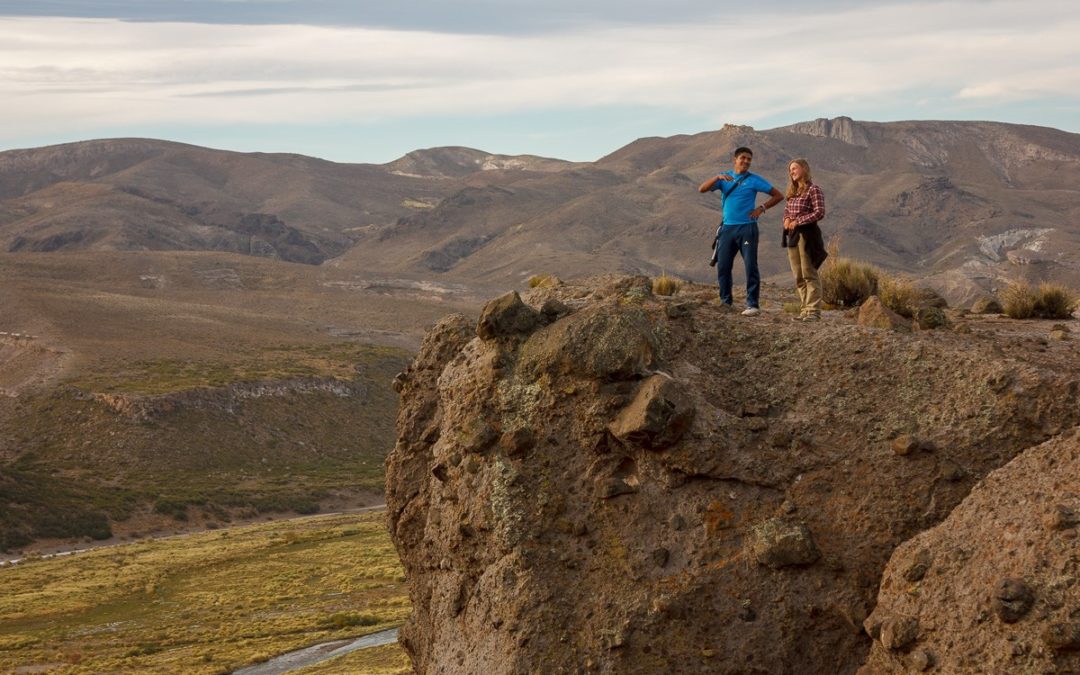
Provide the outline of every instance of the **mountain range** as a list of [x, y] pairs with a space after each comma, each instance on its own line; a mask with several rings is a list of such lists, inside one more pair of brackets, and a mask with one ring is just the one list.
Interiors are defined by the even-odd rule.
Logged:
[[[1052, 281], [1080, 287], [1080, 135], [1047, 128], [990, 122], [861, 122], [840, 116], [767, 130], [731, 125], [707, 133], [638, 140], [594, 162], [571, 162], [532, 156], [509, 156], [453, 147], [418, 150], [387, 164], [340, 164], [298, 155], [230, 152], [147, 139], [100, 140], [0, 153], [0, 248], [9, 252], [98, 251], [222, 251], [330, 267], [359, 277], [389, 277], [492, 288], [517, 286], [534, 273], [570, 277], [603, 272], [669, 274], [706, 282], [713, 273], [706, 265], [720, 197], [696, 192], [701, 180], [730, 167], [733, 148], [748, 144], [755, 152], [754, 170], [783, 191], [790, 158], [807, 157], [828, 204], [823, 232], [839, 242], [840, 254], [923, 280], [959, 304], [1011, 280]], [[763, 218], [761, 260], [764, 276], [787, 280], [787, 263], [779, 244], [780, 216], [777, 210]]]

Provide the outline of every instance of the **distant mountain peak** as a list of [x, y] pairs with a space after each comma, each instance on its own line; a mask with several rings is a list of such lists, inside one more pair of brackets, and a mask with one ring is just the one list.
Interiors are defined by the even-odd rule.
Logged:
[[782, 131], [818, 137], [837, 139], [849, 144], [864, 147], [869, 147], [870, 143], [865, 125], [845, 116], [840, 116], [832, 119], [821, 118], [780, 128]]

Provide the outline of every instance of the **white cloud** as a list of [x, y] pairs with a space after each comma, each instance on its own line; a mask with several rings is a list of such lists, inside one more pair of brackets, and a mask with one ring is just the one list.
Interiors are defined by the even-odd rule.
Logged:
[[783, 13], [740, 15], [683, 25], [591, 27], [525, 37], [294, 25], [229, 25], [0, 17], [0, 77], [4, 81], [0, 123], [7, 136], [39, 134], [59, 128], [91, 129], [98, 125], [196, 124], [323, 122], [426, 116], [485, 114], [566, 107], [613, 106], [656, 106], [707, 115], [717, 122], [755, 123], [803, 110], [883, 110], [902, 105], [946, 106], [977, 101], [982, 104], [1067, 96], [1075, 103], [1080, 84], [1075, 36], [1080, 33], [1080, 17], [1067, 2], [1038, 0], [1023, 4], [967, 0], [821, 11], [786, 9]]

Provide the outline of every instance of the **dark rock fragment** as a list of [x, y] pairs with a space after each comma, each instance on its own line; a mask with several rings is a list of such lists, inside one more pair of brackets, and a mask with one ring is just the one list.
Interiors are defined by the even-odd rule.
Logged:
[[753, 555], [759, 563], [775, 569], [786, 567], [812, 564], [819, 559], [821, 555], [814, 542], [810, 532], [805, 524], [780, 518], [773, 518], [754, 527], [751, 545]]
[[477, 334], [481, 339], [488, 340], [503, 336], [529, 333], [540, 324], [540, 314], [523, 303], [517, 291], [512, 291], [487, 303], [481, 313], [476, 330]]
[[1030, 610], [1034, 603], [1034, 595], [1031, 589], [1023, 580], [1015, 578], [1005, 578], [1000, 581], [994, 591], [993, 608], [998, 617], [1005, 623], [1015, 623], [1025, 616]]
[[919, 628], [918, 619], [911, 617], [894, 617], [883, 622], [880, 631], [880, 643], [887, 649], [895, 651], [904, 649], [914, 643], [917, 637]]

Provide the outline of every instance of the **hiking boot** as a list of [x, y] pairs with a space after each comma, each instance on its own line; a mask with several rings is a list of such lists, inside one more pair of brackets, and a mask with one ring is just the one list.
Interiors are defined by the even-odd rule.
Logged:
[[809, 314], [802, 318], [802, 322], [818, 322], [822, 320], [820, 314]]
[[760, 309], [756, 307], [747, 307], [741, 314], [744, 316], [758, 316], [760, 313]]

